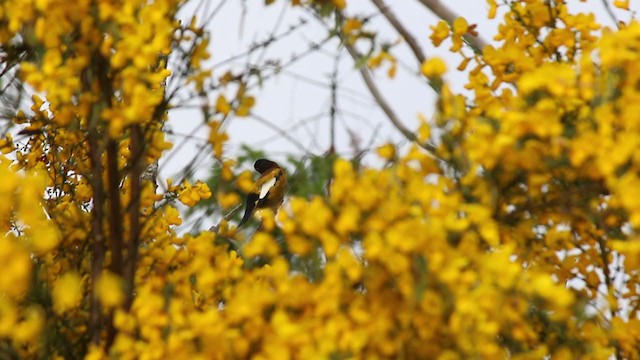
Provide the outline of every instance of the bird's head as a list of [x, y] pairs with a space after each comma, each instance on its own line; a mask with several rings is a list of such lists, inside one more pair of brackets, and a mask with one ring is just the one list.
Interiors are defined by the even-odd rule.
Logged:
[[262, 174], [274, 168], [278, 168], [279, 166], [278, 164], [274, 162], [267, 159], [259, 159], [255, 162], [254, 166], [255, 170]]

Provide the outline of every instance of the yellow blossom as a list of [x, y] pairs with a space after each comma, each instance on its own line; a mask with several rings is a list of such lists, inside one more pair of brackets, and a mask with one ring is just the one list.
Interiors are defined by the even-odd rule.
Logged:
[[274, 256], [279, 253], [279, 249], [272, 236], [265, 233], [259, 232], [255, 236], [251, 242], [245, 246], [244, 250], [244, 254], [248, 257], [252, 257], [260, 255], [267, 256]]
[[377, 148], [377, 152], [379, 156], [388, 161], [390, 161], [394, 160], [396, 156], [396, 152], [394, 144], [388, 143], [384, 145]]
[[217, 158], [221, 158], [222, 156], [224, 146], [229, 137], [228, 137], [227, 133], [221, 130], [221, 122], [214, 121], [209, 124], [210, 125], [209, 142], [213, 148], [214, 152], [214, 156]]
[[182, 224], [182, 220], [178, 211], [175, 207], [168, 206], [164, 208], [165, 217], [166, 217], [168, 223], [172, 225], [180, 225]]
[[216, 106], [215, 107], [216, 111], [222, 113], [223, 115], [227, 115], [231, 112], [231, 107], [224, 95], [219, 95], [216, 102]]
[[241, 201], [240, 197], [237, 193], [233, 192], [228, 193], [220, 192], [219, 192], [217, 196], [219, 205], [223, 208], [228, 209], [233, 207], [240, 203]]
[[430, 38], [434, 46], [438, 47], [449, 35], [449, 26], [444, 20], [439, 20], [436, 26], [431, 26], [432, 32]]
[[629, 0], [614, 0], [613, 5], [618, 8], [626, 10], [630, 9], [629, 8]]
[[121, 278], [110, 272], [106, 271], [101, 274], [96, 285], [96, 291], [101, 304], [107, 308], [112, 308], [121, 304], [124, 300], [124, 294], [122, 280]]
[[83, 294], [83, 290], [82, 281], [78, 274], [74, 272], [67, 272], [58, 279], [55, 283], [52, 291], [52, 295], [54, 304], [54, 308], [57, 313], [61, 314], [77, 306], [81, 301]]
[[425, 61], [422, 65], [421, 70], [422, 74], [431, 79], [440, 77], [447, 71], [446, 65], [442, 59], [436, 57]]
[[359, 19], [355, 18], [348, 18], [344, 23], [343, 28], [343, 32], [347, 34], [361, 29], [362, 25], [362, 23]]

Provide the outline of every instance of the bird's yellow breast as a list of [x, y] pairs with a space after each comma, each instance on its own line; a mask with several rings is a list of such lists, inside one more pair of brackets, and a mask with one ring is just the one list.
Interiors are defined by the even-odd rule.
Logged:
[[260, 195], [265, 185], [270, 183], [274, 179], [276, 179], [275, 183], [268, 190], [263, 201], [259, 201], [259, 208], [276, 208], [281, 204], [287, 187], [287, 178], [285, 172], [280, 168], [275, 168], [264, 173], [256, 180], [253, 192], [256, 194]]

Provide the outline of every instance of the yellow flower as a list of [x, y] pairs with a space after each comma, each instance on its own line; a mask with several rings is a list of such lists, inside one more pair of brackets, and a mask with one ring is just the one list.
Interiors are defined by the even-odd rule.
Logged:
[[228, 181], [232, 180], [234, 175], [233, 172], [233, 167], [235, 167], [236, 163], [234, 160], [228, 159], [224, 159], [226, 160], [223, 160], [221, 172], [221, 176], [224, 181]]
[[102, 346], [92, 344], [89, 346], [89, 350], [85, 357], [85, 360], [102, 360], [106, 359], [106, 355], [105, 354]]
[[629, 8], [629, 0], [614, 0], [613, 3], [614, 6], [621, 9], [628, 10]]
[[242, 171], [238, 176], [236, 180], [237, 185], [240, 190], [245, 193], [248, 193], [254, 190], [255, 184], [254, 186], [253, 176], [250, 171]]
[[181, 221], [180, 215], [177, 209], [171, 206], [168, 206], [164, 208], [165, 218], [170, 225], [181, 225], [182, 223], [182, 219]]
[[294, 208], [294, 217], [301, 225], [301, 230], [308, 235], [314, 235], [319, 233], [326, 228], [331, 222], [333, 217], [331, 211], [320, 197], [316, 196], [312, 200], [297, 211]]
[[489, 7], [488, 18], [491, 19], [495, 18], [496, 13], [497, 11], [497, 7], [498, 5], [496, 0], [487, 0], [488, 4], [489, 2]]
[[207, 199], [211, 197], [211, 192], [207, 184], [197, 181], [195, 185], [191, 185], [188, 181], [185, 181], [181, 189], [178, 193], [178, 199], [184, 204], [188, 206], [193, 207], [198, 202], [202, 199]]
[[219, 206], [225, 209], [229, 209], [235, 206], [241, 202], [240, 196], [237, 193], [233, 192], [226, 193], [224, 192], [219, 192], [217, 197]]
[[102, 305], [107, 308], [112, 308], [120, 305], [124, 300], [124, 294], [122, 280], [120, 277], [108, 271], [104, 271], [99, 278], [96, 285], [96, 291], [99, 299]]
[[422, 65], [421, 70], [423, 75], [430, 79], [442, 77], [441, 76], [445, 73], [447, 69], [445, 62], [441, 58], [435, 57], [425, 61]]
[[229, 138], [226, 132], [221, 130], [221, 123], [217, 121], [212, 121], [209, 125], [210, 129], [209, 138], [209, 142], [214, 150], [214, 156], [218, 159], [222, 158], [223, 149], [224, 145]]
[[45, 322], [45, 315], [41, 308], [37, 306], [31, 306], [26, 309], [24, 320], [18, 323], [14, 329], [12, 335], [16, 342], [22, 344], [33, 343], [38, 339]]
[[313, 244], [311, 240], [306, 237], [302, 236], [295, 235], [287, 236], [287, 243], [288, 249], [291, 253], [303, 256], [305, 256], [309, 254], [313, 248]]
[[361, 215], [359, 208], [353, 205], [345, 205], [342, 209], [338, 218], [335, 222], [334, 226], [336, 230], [340, 235], [344, 235], [358, 231]]
[[396, 157], [396, 150], [394, 145], [390, 143], [381, 146], [376, 149], [377, 154], [384, 159], [388, 161], [393, 161]]
[[453, 24], [453, 31], [454, 35], [456, 35], [460, 36], [466, 34], [469, 28], [468, 23], [466, 19], [462, 17], [457, 17], [459, 18], [456, 18]]
[[216, 111], [225, 115], [229, 114], [231, 110], [231, 107], [225, 96], [221, 94], [222, 95], [219, 95], [216, 101], [216, 105], [215, 107]]
[[362, 264], [357, 260], [355, 256], [350, 249], [344, 248], [338, 252], [337, 259], [337, 263], [346, 274], [351, 282], [357, 282], [361, 278], [362, 274]]
[[83, 285], [80, 276], [74, 272], [67, 272], [57, 279], [53, 287], [52, 294], [55, 313], [61, 314], [77, 306], [81, 301], [83, 294]]
[[346, 0], [331, 0], [333, 4], [337, 9], [342, 10], [346, 7]]
[[449, 35], [449, 25], [445, 21], [441, 20], [434, 26], [430, 26], [432, 33], [430, 37], [434, 46], [438, 47]]
[[245, 117], [249, 115], [250, 111], [253, 107], [255, 104], [255, 98], [252, 96], [243, 96], [240, 98], [240, 102], [236, 111], [236, 116], [243, 117]]
[[9, 337], [12, 333], [15, 328], [15, 325], [18, 321], [18, 310], [13, 303], [6, 297], [0, 297], [0, 336], [5, 337]]
[[32, 272], [32, 264], [29, 253], [24, 247], [9, 237], [3, 237], [0, 237], [0, 263], [3, 264], [3, 275], [0, 279], [0, 292], [11, 297], [17, 298], [25, 293], [28, 289]]
[[420, 125], [417, 131], [417, 139], [421, 142], [426, 142], [430, 140], [431, 134], [431, 127], [426, 117], [422, 114], [418, 114], [418, 119], [420, 123]]
[[453, 26], [453, 31], [452, 40], [453, 44], [450, 51], [455, 52], [460, 50], [462, 46], [463, 41], [462, 40], [463, 35], [467, 33], [469, 27], [467, 22], [465, 18], [459, 17], [454, 21]]
[[252, 257], [261, 255], [271, 257], [275, 256], [279, 254], [279, 248], [277, 244], [271, 235], [266, 233], [258, 232], [250, 243], [245, 246], [244, 251], [244, 255], [248, 257]]
[[355, 18], [348, 18], [344, 23], [343, 28], [343, 32], [347, 34], [361, 29], [362, 27], [362, 23], [359, 19]]

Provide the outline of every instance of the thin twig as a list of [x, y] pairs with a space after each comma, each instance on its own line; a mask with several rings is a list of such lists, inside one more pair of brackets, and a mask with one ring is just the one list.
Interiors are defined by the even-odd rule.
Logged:
[[617, 28], [620, 29], [620, 22], [617, 18], [613, 12], [610, 5], [609, 6], [608, 0], [601, 0], [605, 9], [605, 10], [614, 23]]
[[277, 132], [281, 136], [290, 142], [300, 150], [304, 152], [304, 153], [308, 153], [306, 147], [296, 139], [290, 135], [284, 130], [275, 125], [271, 122], [263, 117], [252, 112], [250, 116], [259, 122]]
[[[456, 20], [459, 16], [451, 10], [439, 0], [417, 0], [426, 7], [437, 16], [443, 20], [451, 24]], [[475, 52], [481, 52], [484, 47], [488, 45], [488, 42], [480, 36], [473, 36], [469, 34], [464, 35], [464, 39], [473, 47]]]
[[210, 227], [209, 231], [211, 231], [217, 233], [219, 229], [220, 225], [221, 222], [227, 220], [225, 221], [229, 221], [234, 214], [240, 209], [243, 204], [241, 203], [240, 203], [226, 214], [223, 218], [218, 224], [211, 227]]
[[331, 82], [331, 93], [330, 118], [330, 146], [327, 154], [333, 154], [335, 151], [335, 140], [336, 134], [335, 125], [337, 114], [337, 102], [338, 82], [339, 60], [340, 58], [339, 53], [334, 60], [334, 68], [330, 78]]

